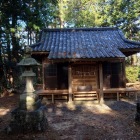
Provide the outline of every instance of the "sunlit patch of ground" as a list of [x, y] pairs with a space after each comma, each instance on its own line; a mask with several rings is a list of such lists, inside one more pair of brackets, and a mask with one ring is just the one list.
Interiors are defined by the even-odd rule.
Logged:
[[[65, 103], [56, 103], [55, 106], [48, 106], [48, 110], [47, 117], [50, 125], [53, 129], [57, 131], [61, 139], [68, 139], [75, 140], [79, 138], [84, 140], [85, 139], [123, 139], [140, 138], [140, 126], [136, 124], [134, 118], [136, 111], [136, 105], [134, 100], [132, 101], [127, 100], [117, 101], [107, 101], [103, 104], [99, 104], [91, 102], [73, 102], [69, 104]], [[50, 114], [50, 108], [52, 109]]]
[[1, 108], [0, 109], [0, 117], [6, 115], [10, 110], [11, 109]]
[[51, 103], [47, 103], [46, 108], [46, 116], [48, 120], [49, 126], [46, 132], [40, 133], [33, 133], [25, 134], [11, 135], [9, 136], [4, 134], [2, 131], [9, 123], [10, 119], [10, 112], [18, 106], [19, 94], [11, 96], [0, 98], [0, 139], [5, 140], [10, 138], [12, 140], [26, 140], [30, 139], [35, 140], [60, 140], [58, 139], [65, 140], [75, 140], [79, 139], [83, 140], [106, 139], [136, 139], [136, 140], [140, 138], [140, 126], [135, 123], [134, 118], [136, 111], [136, 102], [132, 99], [121, 99], [121, 101], [107, 101], [103, 104], [98, 104], [98, 102], [86, 101], [75, 101], [70, 103], [64, 102], [59, 102], [59, 101], [54, 104]]

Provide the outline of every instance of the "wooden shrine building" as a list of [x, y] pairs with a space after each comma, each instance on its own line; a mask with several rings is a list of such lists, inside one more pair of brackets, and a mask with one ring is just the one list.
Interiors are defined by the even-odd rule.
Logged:
[[43, 75], [43, 90], [38, 93], [42, 94], [52, 94], [52, 95], [64, 93], [73, 98], [80, 97], [83, 95], [84, 98], [88, 98], [89, 95], [96, 93], [99, 100], [104, 100], [104, 93], [111, 92], [108, 90], [115, 89], [121, 91], [120, 89], [125, 89], [126, 84], [125, 69], [125, 57], [129, 56], [136, 53], [140, 51], [140, 43], [138, 42], [131, 41], [125, 38], [121, 30], [117, 28], [79, 28], [77, 29], [44, 29], [41, 33], [39, 42], [31, 46], [33, 50], [32, 55], [35, 59], [41, 61], [42, 65]]

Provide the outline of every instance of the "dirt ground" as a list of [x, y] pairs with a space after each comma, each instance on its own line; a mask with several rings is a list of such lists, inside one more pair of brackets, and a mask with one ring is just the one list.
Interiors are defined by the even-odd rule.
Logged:
[[136, 112], [136, 103], [133, 96], [132, 99], [124, 98], [119, 101], [112, 100], [110, 101], [106, 101], [102, 105], [92, 101], [76, 101], [72, 103], [61, 102], [57, 102], [54, 104], [48, 103], [46, 110], [46, 118], [47, 116], [49, 126], [46, 132], [31, 133], [27, 134], [20, 134], [8, 135], [4, 133], [4, 128], [9, 125], [10, 117], [10, 111], [11, 111], [18, 106], [19, 94], [11, 94], [10, 96], [2, 97], [0, 99], [0, 140], [113, 140], [140, 140], [140, 126], [134, 120]]

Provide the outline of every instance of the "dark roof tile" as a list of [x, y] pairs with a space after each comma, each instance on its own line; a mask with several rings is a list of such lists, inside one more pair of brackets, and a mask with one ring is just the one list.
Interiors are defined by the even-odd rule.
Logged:
[[125, 57], [123, 53], [119, 50], [121, 49], [140, 48], [140, 43], [128, 40], [124, 38], [124, 36], [120, 30], [116, 28], [87, 28], [83, 29], [43, 29], [42, 34], [40, 42], [31, 46], [33, 49], [33, 51], [45, 51], [49, 52], [49, 54], [48, 58], [51, 59], [56, 59], [63, 58], [61, 59], [70, 58], [68, 59], [75, 58], [99, 58], [120, 57]]

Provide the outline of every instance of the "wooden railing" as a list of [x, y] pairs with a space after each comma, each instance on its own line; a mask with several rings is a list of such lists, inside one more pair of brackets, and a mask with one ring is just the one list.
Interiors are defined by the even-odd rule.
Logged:
[[53, 104], [55, 99], [54, 96], [57, 95], [62, 95], [67, 97], [67, 102], [69, 99], [69, 94], [68, 90], [56, 90], [58, 89], [54, 90], [44, 90], [42, 89], [35, 92], [35, 93], [39, 95], [40, 96], [46, 96], [51, 95], [52, 102]]
[[[130, 88], [111, 88], [109, 89], [103, 89], [102, 93], [103, 91], [103, 95], [104, 94], [112, 93], [117, 94], [117, 101], [121, 100], [120, 99], [120, 94], [124, 94], [126, 93], [131, 94], [129, 93], [134, 93], [135, 97], [135, 100], [137, 100], [137, 96], [139, 92], [140, 94], [140, 89]], [[58, 89], [54, 90], [44, 90], [42, 89], [35, 92], [35, 93], [39, 95], [40, 96], [50, 95], [52, 100], [52, 103], [54, 103], [55, 97], [55, 95], [60, 95], [65, 96], [67, 97], [67, 101], [69, 101], [69, 91], [67, 90], [56, 90]], [[97, 99], [100, 103], [100, 94], [101, 90], [99, 89], [94, 89], [96, 90], [88, 91], [73, 91], [73, 98], [74, 96], [74, 95], [79, 94], [83, 94], [94, 93], [92, 94], [96, 93], [97, 95]]]
[[118, 102], [120, 98], [120, 94], [122, 94], [129, 93], [127, 94], [134, 93], [135, 95], [135, 100], [137, 100], [137, 94], [140, 93], [140, 89], [132, 88], [112, 88], [108, 89], [103, 89], [103, 93], [116, 93], [117, 95], [117, 100]]

